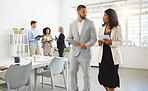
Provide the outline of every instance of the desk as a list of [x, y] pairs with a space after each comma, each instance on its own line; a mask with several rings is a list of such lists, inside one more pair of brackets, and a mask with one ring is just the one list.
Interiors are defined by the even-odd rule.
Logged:
[[[37, 69], [45, 66], [50, 64], [51, 60], [55, 57], [38, 56], [36, 62], [35, 60], [34, 62], [32, 57], [29, 57], [21, 58], [20, 65], [25, 65], [29, 63], [31, 60], [32, 62], [32, 70], [34, 70], [35, 85], [35, 91], [37, 91]], [[13, 62], [15, 61], [11, 60], [9, 61], [5, 62], [7, 61], [2, 61], [0, 62], [0, 66], [4, 66], [8, 67], [13, 64], [15, 63]], [[65, 65], [66, 74], [66, 78], [67, 84], [68, 82], [68, 60], [66, 57], [65, 62], [66, 62]], [[6, 71], [5, 69], [4, 71], [0, 71], [0, 74], [4, 76], [4, 75]], [[68, 88], [68, 84], [67, 85]]]

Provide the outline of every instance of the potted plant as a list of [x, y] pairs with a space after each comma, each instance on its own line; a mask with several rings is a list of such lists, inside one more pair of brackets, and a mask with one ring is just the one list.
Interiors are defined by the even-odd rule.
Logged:
[[[63, 56], [67, 55], [65, 56], [68, 57], [69, 57], [69, 52], [71, 51], [71, 47], [66, 47], [64, 50]], [[54, 52], [58, 52], [58, 48], [55, 47], [53, 52], [56, 53]]]
[[24, 28], [22, 28], [19, 30], [24, 30]]
[[24, 28], [20, 28], [19, 33], [20, 34], [25, 34]]

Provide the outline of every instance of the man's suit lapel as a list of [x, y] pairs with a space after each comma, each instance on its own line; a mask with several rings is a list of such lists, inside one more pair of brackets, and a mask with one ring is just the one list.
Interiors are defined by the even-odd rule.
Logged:
[[76, 31], [75, 29], [78, 39], [80, 39], [80, 36], [78, 30], [77, 21], [75, 21], [75, 23]]
[[85, 30], [87, 23], [87, 19], [85, 19], [84, 22], [81, 32], [80, 40], [82, 36], [84, 31], [85, 31]]

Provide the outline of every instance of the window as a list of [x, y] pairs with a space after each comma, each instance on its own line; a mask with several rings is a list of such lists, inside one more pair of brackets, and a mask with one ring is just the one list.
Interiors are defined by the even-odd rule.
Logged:
[[129, 45], [135, 45], [133, 46], [137, 45], [135, 46], [140, 46], [140, 26], [139, 21], [140, 23], [139, 18], [140, 20], [139, 16], [128, 16], [128, 41], [131, 41], [133, 43]]
[[148, 15], [141, 15], [141, 46], [148, 46]]
[[[120, 26], [121, 24], [122, 29], [122, 33], [123, 37], [124, 45], [129, 46], [148, 46], [148, 0], [120, 0], [122, 1], [116, 0], [106, 0], [106, 2], [104, 2], [96, 4], [87, 5], [87, 18], [92, 20], [93, 21], [94, 21], [97, 31], [98, 34], [99, 28], [103, 23], [102, 19], [104, 14], [104, 11], [109, 8], [115, 9], [118, 15], [119, 21]], [[72, 7], [72, 20], [76, 19], [77, 15], [76, 11], [76, 7]]]

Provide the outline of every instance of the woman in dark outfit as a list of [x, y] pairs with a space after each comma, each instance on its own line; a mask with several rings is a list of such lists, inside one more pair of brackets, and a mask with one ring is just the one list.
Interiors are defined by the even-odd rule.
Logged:
[[104, 13], [103, 19], [104, 23], [100, 29], [99, 31], [99, 35], [108, 35], [110, 36], [110, 40], [107, 39], [99, 40], [98, 41], [99, 46], [101, 46], [99, 52], [99, 71], [98, 80], [101, 85], [103, 85], [106, 90], [107, 91], [115, 91], [116, 86], [117, 87], [120, 87], [120, 84], [118, 72], [119, 65], [121, 62], [122, 61], [121, 58], [119, 47], [122, 46], [122, 40], [121, 27], [119, 26], [118, 17], [116, 13], [113, 9], [107, 9]]
[[57, 42], [57, 46], [59, 54], [59, 57], [63, 57], [63, 53], [65, 48], [66, 48], [65, 43], [64, 39], [65, 41], [65, 37], [63, 33], [63, 27], [59, 27], [58, 30], [59, 34], [60, 32], [58, 39], [55, 35], [55, 38]]

